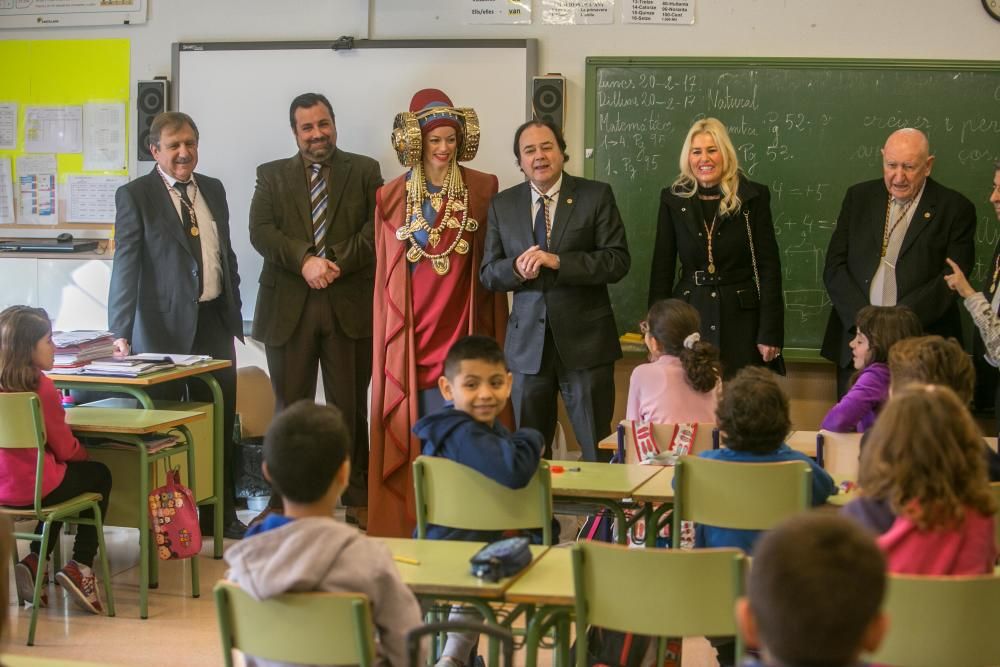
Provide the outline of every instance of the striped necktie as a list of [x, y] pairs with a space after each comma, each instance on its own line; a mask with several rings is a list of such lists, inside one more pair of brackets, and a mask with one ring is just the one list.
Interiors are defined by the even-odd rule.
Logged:
[[536, 212], [534, 223], [534, 232], [535, 242], [543, 251], [548, 251], [549, 241], [551, 234], [551, 222], [549, 214], [548, 206], [553, 197], [539, 192], [536, 189], [538, 208]]
[[314, 244], [317, 256], [326, 257], [326, 249], [323, 243], [325, 238], [328, 224], [326, 213], [328, 202], [326, 182], [322, 174], [322, 165], [318, 163], [311, 164], [312, 175], [310, 183], [310, 194]]

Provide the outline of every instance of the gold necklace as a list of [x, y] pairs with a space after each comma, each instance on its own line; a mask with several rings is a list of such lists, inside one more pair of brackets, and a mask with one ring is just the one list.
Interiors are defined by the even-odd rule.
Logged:
[[[411, 173], [406, 185], [407, 192], [404, 223], [396, 232], [396, 239], [411, 244], [406, 254], [408, 262], [415, 263], [425, 258], [430, 259], [434, 271], [439, 275], [446, 275], [450, 268], [449, 255], [453, 252], [463, 255], [468, 253], [470, 244], [462, 237], [465, 232], [474, 233], [478, 228], [478, 222], [470, 217], [468, 211], [468, 190], [463, 183], [460, 170], [453, 158], [446, 173], [442, 189], [437, 193], [429, 193], [423, 168], [420, 163], [411, 168]], [[451, 244], [442, 252], [433, 254], [420, 245], [415, 236], [415, 231], [424, 230], [428, 236], [427, 246], [435, 249], [440, 242], [442, 234], [446, 229], [456, 229], [457, 233]], [[429, 199], [435, 212], [444, 207], [440, 225], [434, 226], [425, 219], [422, 212], [422, 203]]]
[[714, 274], [716, 271], [713, 254], [713, 237], [714, 231], [718, 217], [718, 212], [716, 212], [710, 226], [703, 219], [702, 222], [707, 235], [707, 248], [708, 264], [707, 269], [709, 274]]

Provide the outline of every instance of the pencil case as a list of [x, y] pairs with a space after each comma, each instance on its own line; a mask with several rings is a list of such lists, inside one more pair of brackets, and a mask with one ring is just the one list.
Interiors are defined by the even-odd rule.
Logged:
[[512, 576], [526, 567], [532, 561], [532, 556], [529, 546], [529, 539], [522, 537], [513, 537], [490, 543], [481, 549], [470, 559], [471, 567], [471, 573], [475, 576], [491, 582], [495, 582], [502, 578]]

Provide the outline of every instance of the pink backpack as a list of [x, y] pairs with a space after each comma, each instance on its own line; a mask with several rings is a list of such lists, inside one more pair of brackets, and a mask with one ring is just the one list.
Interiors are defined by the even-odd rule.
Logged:
[[154, 532], [156, 549], [160, 560], [183, 559], [197, 555], [201, 551], [202, 539], [195, 501], [191, 490], [180, 483], [180, 476], [178, 468], [167, 472], [166, 484], [153, 490], [148, 497], [151, 526]]

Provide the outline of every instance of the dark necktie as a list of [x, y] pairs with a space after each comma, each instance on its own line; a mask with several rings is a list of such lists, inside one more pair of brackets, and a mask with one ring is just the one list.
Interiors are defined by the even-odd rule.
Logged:
[[539, 193], [538, 202], [539, 206], [534, 219], [534, 236], [536, 245], [544, 251], [548, 251], [548, 239], [551, 229], [549, 220], [548, 209], [548, 204], [551, 198], [544, 194]]
[[311, 166], [312, 174], [310, 184], [311, 212], [313, 224], [314, 245], [317, 257], [326, 257], [325, 239], [327, 228], [327, 210], [328, 198], [326, 182], [322, 174], [322, 165], [314, 162]]
[[173, 185], [181, 197], [181, 219], [183, 228], [188, 241], [189, 247], [197, 263], [198, 295], [200, 299], [203, 289], [203, 262], [199, 228], [196, 221], [196, 217], [192, 215], [194, 210], [193, 203], [188, 194], [188, 187], [191, 183], [178, 181]]

